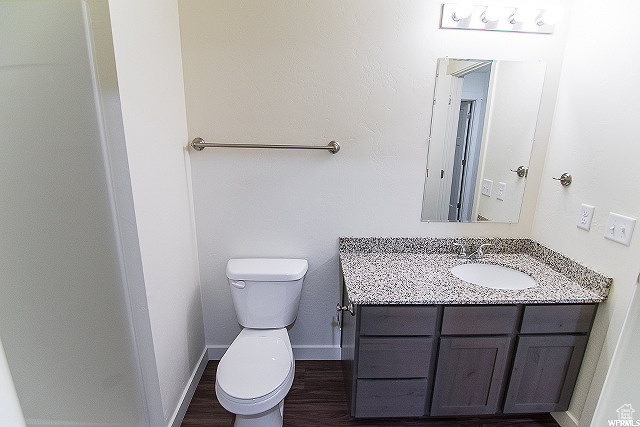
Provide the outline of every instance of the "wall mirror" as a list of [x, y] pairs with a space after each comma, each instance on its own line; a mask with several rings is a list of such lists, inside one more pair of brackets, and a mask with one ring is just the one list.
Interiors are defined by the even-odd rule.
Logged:
[[519, 220], [542, 91], [546, 65], [541, 62], [531, 62], [440, 58], [437, 68], [423, 199], [422, 221], [478, 222], [483, 221], [513, 223]]

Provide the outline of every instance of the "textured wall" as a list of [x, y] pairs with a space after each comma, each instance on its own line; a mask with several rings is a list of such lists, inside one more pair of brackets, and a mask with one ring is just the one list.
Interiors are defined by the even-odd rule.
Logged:
[[[180, 0], [180, 22], [189, 137], [202, 136], [206, 141], [305, 144], [323, 145], [335, 138], [342, 146], [341, 153], [212, 149], [192, 154], [193, 185], [207, 345], [225, 347], [239, 332], [225, 276], [225, 264], [228, 258], [242, 256], [295, 256], [309, 259], [310, 269], [303, 291], [299, 316], [290, 333], [297, 356], [335, 357], [339, 336], [334, 308], [339, 298], [338, 265], [338, 235], [443, 236], [456, 235], [497, 236], [528, 236], [537, 192], [537, 181], [552, 117], [564, 40], [562, 29], [553, 36], [481, 32], [438, 29], [441, 2], [417, 0], [397, 1], [231, 1]], [[519, 224], [444, 224], [420, 222], [427, 144], [437, 57], [518, 59], [548, 62], [546, 85], [522, 219]], [[300, 346], [312, 347], [306, 354]]]
[[[639, 5], [626, 1], [616, 1], [604, 4], [597, 1], [578, 2], [571, 14], [571, 26], [567, 45], [554, 122], [542, 179], [532, 234], [533, 238], [613, 278], [613, 286], [607, 303], [601, 304], [569, 413], [586, 426], [590, 422], [607, 370], [610, 365], [639, 271], [640, 249], [640, 231], [636, 228], [630, 248], [603, 238], [607, 219], [610, 211], [638, 218], [640, 210], [640, 193], [637, 188], [640, 177], [637, 161], [640, 151], [635, 121], [631, 119], [640, 90], [636, 79], [628, 78], [616, 65], [624, 57], [625, 69], [635, 69], [640, 63], [638, 56], [629, 56], [623, 40], [638, 40], [640, 32], [631, 17], [640, 13]], [[576, 227], [581, 202], [596, 206], [591, 230], [587, 232]], [[550, 178], [558, 176], [564, 172], [572, 173], [573, 181], [570, 187], [564, 187]], [[618, 17], [615, 11], [630, 6], [629, 18]], [[640, 367], [637, 363], [630, 367], [636, 374]]]

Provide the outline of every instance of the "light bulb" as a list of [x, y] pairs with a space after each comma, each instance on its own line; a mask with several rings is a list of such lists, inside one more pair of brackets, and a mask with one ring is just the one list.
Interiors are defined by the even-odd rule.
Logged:
[[528, 22], [533, 20], [535, 16], [535, 10], [528, 8], [517, 8], [514, 12], [509, 18], [509, 22], [514, 25], [520, 23]]
[[555, 25], [559, 21], [560, 13], [556, 10], [550, 9], [548, 10], [543, 10], [541, 14], [536, 18], [536, 23], [538, 26], [547, 25]]
[[485, 10], [481, 15], [480, 18], [483, 23], [495, 22], [499, 20], [501, 16], [502, 9], [496, 6], [488, 6]]
[[473, 10], [473, 6], [468, 3], [461, 3], [457, 4], [451, 17], [455, 21], [457, 22], [463, 19], [467, 18], [472, 14]]

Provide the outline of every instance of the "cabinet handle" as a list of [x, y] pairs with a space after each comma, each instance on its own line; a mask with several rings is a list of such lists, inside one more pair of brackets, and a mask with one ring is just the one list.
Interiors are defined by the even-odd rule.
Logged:
[[345, 306], [341, 306], [338, 302], [337, 307], [337, 312], [339, 313], [343, 311], [350, 311], [348, 312], [352, 315], [355, 315], [355, 311], [353, 305], [353, 303], [349, 303], [349, 304]]

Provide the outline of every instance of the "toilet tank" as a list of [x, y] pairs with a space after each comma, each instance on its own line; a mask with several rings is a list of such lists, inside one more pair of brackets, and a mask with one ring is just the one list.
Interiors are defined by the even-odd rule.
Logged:
[[303, 280], [308, 268], [307, 260], [302, 259], [268, 258], [244, 258], [228, 260], [226, 272], [238, 321], [245, 328], [263, 329], [282, 328], [294, 322], [297, 316]]

